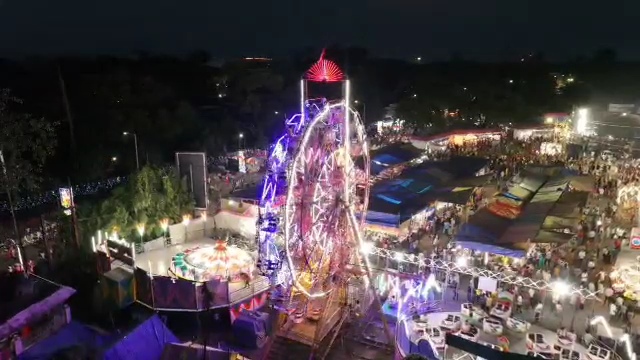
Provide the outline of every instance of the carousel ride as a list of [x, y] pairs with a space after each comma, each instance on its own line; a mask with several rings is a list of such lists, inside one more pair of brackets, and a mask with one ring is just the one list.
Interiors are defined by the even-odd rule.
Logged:
[[[362, 292], [374, 293], [368, 261], [358, 250], [363, 246], [362, 234], [369, 193], [369, 153], [364, 126], [358, 113], [350, 107], [350, 84], [336, 64], [324, 58], [324, 54], [308, 71], [300, 84], [301, 112], [286, 122], [287, 132], [274, 143], [268, 161], [260, 207], [257, 238], [260, 253], [258, 267], [264, 275], [269, 276], [276, 291], [282, 315], [278, 325], [278, 335], [311, 346], [311, 358], [325, 358], [340, 327], [349, 314], [348, 307], [360, 302], [354, 296], [351, 284], [355, 278], [368, 286]], [[344, 98], [331, 102], [324, 98], [309, 99], [309, 91], [323, 86], [340, 87]], [[363, 159], [364, 170], [355, 165], [357, 157]], [[325, 344], [320, 352], [320, 343]]]
[[190, 248], [178, 253], [172, 257], [171, 266], [170, 270], [177, 276], [184, 279], [204, 282], [216, 279], [227, 279], [232, 282], [243, 281], [250, 281], [254, 272], [254, 261], [251, 255], [246, 251], [234, 246], [228, 246], [226, 241], [219, 241], [214, 245], [207, 245]]

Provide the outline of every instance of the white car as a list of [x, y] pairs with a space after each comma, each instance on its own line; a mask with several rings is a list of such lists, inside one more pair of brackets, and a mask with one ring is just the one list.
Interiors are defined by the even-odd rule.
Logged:
[[509, 302], [501, 301], [503, 302], [499, 302], [491, 309], [490, 314], [491, 315], [504, 319], [508, 319], [511, 315], [512, 309], [512, 304]]
[[462, 303], [461, 306], [461, 315], [469, 317], [471, 315], [473, 307], [473, 304], [471, 303]]
[[[566, 331], [563, 332], [559, 331], [557, 335], [557, 344], [559, 348], [569, 348], [573, 347], [574, 343], [576, 342], [577, 336], [575, 333]], [[560, 349], [558, 349], [559, 353]]]
[[461, 330], [457, 335], [467, 340], [476, 342], [478, 340], [479, 334], [480, 332], [478, 328], [472, 325], [468, 324], [464, 325]]
[[551, 353], [553, 350], [552, 346], [546, 341], [544, 335], [540, 333], [528, 333], [526, 340], [526, 346], [528, 350], [533, 351], [537, 353]]
[[580, 352], [570, 349], [566, 348], [564, 348], [560, 350], [559, 355], [559, 359], [562, 360], [582, 360], [583, 358], [582, 354]]
[[610, 360], [611, 356], [611, 351], [596, 345], [591, 344], [588, 349], [588, 353], [589, 357], [593, 360]]
[[480, 319], [486, 317], [487, 315], [485, 311], [478, 307], [473, 305], [472, 303], [464, 303], [462, 304], [461, 305], [461, 315], [474, 319]]
[[487, 317], [483, 319], [482, 323], [482, 327], [483, 331], [497, 336], [502, 335], [504, 330], [502, 321], [501, 319], [497, 317], [491, 316], [492, 317]]
[[440, 327], [446, 330], [451, 331], [455, 331], [459, 330], [462, 324], [462, 320], [460, 315], [458, 315], [448, 314], [446, 318], [441, 321]]
[[511, 330], [514, 331], [524, 333], [528, 331], [530, 327], [531, 326], [529, 322], [516, 318], [510, 317], [506, 319], [506, 327]]
[[425, 328], [425, 334], [429, 339], [437, 350], [441, 350], [445, 348], [446, 344], [445, 341], [445, 333], [438, 328], [436, 327], [429, 327]]

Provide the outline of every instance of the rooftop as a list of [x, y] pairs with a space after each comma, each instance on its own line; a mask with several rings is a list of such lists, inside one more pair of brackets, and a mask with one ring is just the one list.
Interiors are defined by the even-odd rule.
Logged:
[[[548, 167], [541, 171], [525, 171], [511, 179], [507, 191], [494, 195], [489, 204], [470, 216], [468, 222], [463, 225], [456, 236], [458, 243], [467, 248], [521, 258], [526, 242], [539, 243], [564, 243], [570, 240], [574, 234], [572, 230], [579, 219], [578, 209], [585, 205], [589, 193], [584, 191], [570, 190], [573, 176], [567, 176], [562, 167]], [[555, 174], [551, 176], [545, 174]]]
[[[453, 157], [449, 160], [443, 161], [428, 161], [413, 167], [407, 168], [395, 178], [381, 181], [375, 184], [371, 190], [370, 195], [369, 211], [399, 215], [401, 222], [404, 215], [409, 216], [425, 208], [435, 201], [443, 201], [450, 200], [465, 203], [468, 197], [452, 196], [456, 186], [465, 186], [472, 187], [481, 185], [482, 182], [486, 181], [486, 177], [475, 178], [475, 174], [487, 164], [487, 159], [473, 157]], [[476, 180], [480, 180], [480, 184]], [[464, 189], [468, 191], [472, 189]]]
[[62, 288], [62, 287], [44, 279], [32, 276], [26, 277], [22, 274], [13, 273], [9, 274], [0, 274], [0, 302], [0, 324], [4, 323], [22, 311], [35, 304], [47, 298]]

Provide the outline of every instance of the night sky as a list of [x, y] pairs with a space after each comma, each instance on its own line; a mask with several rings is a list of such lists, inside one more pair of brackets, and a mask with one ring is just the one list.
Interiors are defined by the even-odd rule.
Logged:
[[308, 46], [321, 47], [336, 43], [366, 47], [375, 55], [402, 58], [421, 56], [425, 59], [445, 59], [455, 52], [469, 58], [485, 60], [510, 59], [529, 51], [542, 50], [549, 59], [565, 59], [582, 54], [589, 54], [599, 47], [611, 47], [617, 50], [620, 58], [640, 58], [640, 0], [583, 1], [573, 0], [340, 0], [309, 1], [283, 0], [260, 1], [186, 0], [0, 0], [0, 56], [19, 56], [27, 54], [94, 53], [127, 54], [137, 50], [181, 54], [196, 49], [205, 49], [215, 57], [258, 56], [281, 56]]

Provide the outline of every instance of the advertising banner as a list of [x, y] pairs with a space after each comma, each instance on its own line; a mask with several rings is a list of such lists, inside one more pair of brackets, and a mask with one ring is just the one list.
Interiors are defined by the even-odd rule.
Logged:
[[630, 248], [634, 250], [639, 250], [640, 248], [640, 227], [635, 227], [631, 229], [630, 240]]
[[73, 206], [73, 195], [72, 188], [59, 188], [59, 192], [60, 204], [65, 214], [70, 215], [71, 213], [71, 209]]

